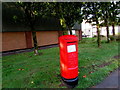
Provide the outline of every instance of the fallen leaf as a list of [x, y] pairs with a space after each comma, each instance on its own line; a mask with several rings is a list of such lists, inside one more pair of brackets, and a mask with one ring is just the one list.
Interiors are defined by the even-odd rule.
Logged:
[[88, 73], [94, 73], [92, 71]]
[[86, 75], [84, 75], [83, 78], [86, 78]]
[[20, 71], [21, 70], [25, 70], [23, 69], [17, 69]]

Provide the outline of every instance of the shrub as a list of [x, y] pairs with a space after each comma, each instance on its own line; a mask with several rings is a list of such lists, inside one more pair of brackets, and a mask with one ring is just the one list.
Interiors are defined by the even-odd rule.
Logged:
[[106, 37], [104, 35], [100, 35], [102, 37]]
[[95, 37], [97, 37], [97, 35], [92, 36]]
[[93, 37], [95, 38], [83, 38], [81, 42], [79, 43], [92, 43], [96, 42], [97, 38]]
[[120, 41], [120, 34], [113, 36], [111, 34], [110, 39], [112, 41]]
[[115, 40], [115, 37], [111, 35], [110, 36], [110, 40], [113, 41]]
[[115, 36], [116, 40], [116, 41], [120, 41], [120, 34], [119, 34]]

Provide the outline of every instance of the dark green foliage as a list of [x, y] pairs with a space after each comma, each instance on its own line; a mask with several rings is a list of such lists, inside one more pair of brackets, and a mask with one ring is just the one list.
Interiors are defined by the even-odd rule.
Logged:
[[118, 16], [120, 13], [119, 8], [120, 10], [119, 6], [120, 8], [120, 2], [111, 2], [111, 4], [109, 10], [109, 19], [110, 25], [119, 25], [120, 16], [119, 18]]
[[101, 19], [104, 20], [104, 25], [106, 26], [107, 36], [107, 42], [109, 43], [110, 42], [109, 29], [109, 12], [110, 14], [109, 9], [111, 5], [111, 3], [109, 2], [101, 2], [101, 7], [100, 8], [102, 12], [102, 14]]
[[112, 32], [113, 32], [113, 36], [115, 36], [115, 25], [119, 24], [118, 23], [119, 17], [118, 19], [117, 15], [120, 14], [119, 9], [119, 4], [120, 2], [116, 2], [112, 1], [114, 2], [101, 2], [101, 7], [100, 8], [102, 12], [101, 20], [103, 20], [103, 24], [102, 22], [103, 26], [107, 27], [106, 28], [107, 34], [107, 42], [109, 43], [110, 42], [109, 29], [108, 27], [111, 26], [113, 27]]
[[99, 2], [86, 2], [83, 7], [83, 9], [84, 19], [88, 21], [87, 22], [91, 23], [94, 22], [95, 22], [95, 23], [97, 30], [97, 41], [98, 47], [101, 47], [101, 43], [100, 32], [100, 28], [99, 30], [100, 26], [100, 25], [99, 21], [101, 16], [100, 6], [101, 6]]
[[50, 8], [53, 8], [52, 13], [52, 15], [59, 19], [61, 23], [61, 24], [65, 30], [69, 30], [71, 33], [72, 28], [77, 21], [80, 23], [81, 23], [83, 19], [82, 15], [81, 10], [83, 3], [81, 2], [76, 2], [78, 3], [74, 2], [54, 2], [56, 3], [52, 3], [48, 4], [52, 7]]

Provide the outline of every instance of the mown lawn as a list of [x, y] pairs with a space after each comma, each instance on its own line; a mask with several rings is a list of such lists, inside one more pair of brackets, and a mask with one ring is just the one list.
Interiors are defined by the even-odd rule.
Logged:
[[[3, 88], [65, 88], [67, 87], [63, 85], [61, 81], [59, 67], [59, 48], [57, 47], [53, 48], [52, 48], [41, 50], [39, 50], [39, 53], [42, 53], [42, 55], [34, 56], [32, 52], [25, 53], [7, 56], [2, 57], [2, 80], [3, 80], [2, 83]], [[89, 43], [89, 39], [86, 39], [84, 43], [84, 41], [79, 43], [79, 82], [77, 87], [75, 88], [86, 88], [91, 87], [99, 83], [114, 70], [117, 68], [118, 68], [118, 59], [112, 58], [117, 55], [118, 55], [118, 44], [117, 42], [113, 42], [109, 44], [107, 43], [102, 43], [102, 47], [100, 48], [98, 48], [96, 43], [91, 39]]]

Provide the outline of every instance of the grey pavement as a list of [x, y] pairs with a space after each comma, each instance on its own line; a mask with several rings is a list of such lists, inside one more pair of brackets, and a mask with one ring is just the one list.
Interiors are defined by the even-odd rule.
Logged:
[[105, 80], [93, 88], [118, 88], [120, 90], [120, 69], [118, 69], [116, 70], [109, 75]]

